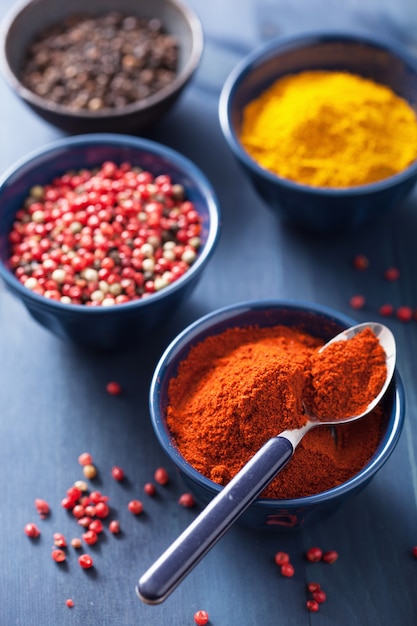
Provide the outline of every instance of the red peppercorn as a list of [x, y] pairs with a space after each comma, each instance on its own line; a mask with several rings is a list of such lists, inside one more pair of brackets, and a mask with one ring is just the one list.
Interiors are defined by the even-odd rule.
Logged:
[[332, 564], [337, 560], [339, 555], [338, 555], [337, 551], [333, 550], [331, 550], [323, 553], [322, 558], [323, 561], [329, 564]]
[[35, 507], [38, 513], [41, 517], [43, 517], [47, 516], [50, 512], [50, 508], [48, 503], [45, 499], [36, 498], [35, 501]]
[[91, 454], [86, 452], [79, 455], [78, 460], [79, 464], [83, 466], [87, 465], [91, 465], [93, 463], [93, 459]]
[[162, 467], [161, 467], [156, 470], [154, 474], [154, 478], [157, 483], [162, 485], [166, 485], [169, 481], [169, 476], [166, 470]]
[[113, 381], [106, 384], [106, 391], [111, 395], [120, 395], [122, 391], [122, 387], [121, 386], [118, 382]]
[[69, 608], [73, 608], [74, 606], [74, 601], [70, 598], [69, 597], [66, 601], [66, 606]]
[[154, 485], [151, 483], [146, 483], [144, 486], [144, 491], [147, 495], [152, 496], [153, 496], [156, 494], [156, 490], [155, 485]]
[[278, 566], [282, 566], [283, 564], [288, 563], [290, 562], [290, 558], [288, 554], [288, 553], [280, 551], [275, 554], [274, 558], [275, 562]]
[[317, 547], [311, 547], [311, 548], [307, 550], [306, 555], [307, 560], [311, 562], [318, 562], [322, 559], [323, 553], [321, 549]]
[[349, 303], [350, 301], [350, 306], [354, 309], [361, 309], [364, 307], [365, 303], [365, 299], [363, 295], [358, 294], [351, 297]]
[[417, 559], [417, 545], [412, 548], [412, 556]]
[[90, 545], [94, 545], [98, 541], [98, 537], [97, 533], [93, 530], [89, 530], [82, 534], [82, 538], [86, 544]]
[[112, 520], [109, 525], [109, 531], [114, 534], [118, 534], [120, 531], [120, 524], [118, 520]]
[[73, 516], [79, 519], [85, 516], [85, 509], [82, 505], [78, 504], [73, 507], [72, 512]]
[[287, 562], [287, 563], [282, 564], [280, 568], [281, 574], [286, 577], [292, 577], [296, 571], [291, 563]]
[[78, 560], [79, 564], [83, 569], [87, 569], [92, 567], [93, 565], [93, 560], [91, 556], [87, 554], [83, 554], [79, 556]]
[[207, 612], [203, 610], [198, 610], [194, 615], [194, 620], [197, 625], [198, 626], [202, 626], [206, 625], [209, 621], [209, 616]]
[[386, 269], [384, 273], [384, 277], [389, 281], [393, 281], [397, 280], [400, 276], [400, 272], [397, 268], [393, 267], [390, 267]]
[[124, 472], [122, 468], [118, 466], [113, 466], [111, 472], [111, 474], [114, 479], [118, 481], [122, 481], [124, 477]]
[[96, 516], [102, 519], [106, 518], [109, 514], [110, 513], [110, 509], [106, 502], [101, 501], [96, 504], [95, 507]]
[[307, 584], [307, 588], [310, 593], [313, 593], [320, 590], [321, 588], [321, 587], [320, 583], [312, 582], [311, 582]]
[[67, 543], [65, 538], [64, 535], [58, 532], [57, 532], [53, 534], [54, 545], [61, 548], [67, 546]]
[[313, 593], [313, 599], [320, 604], [324, 603], [326, 601], [327, 597], [326, 593], [321, 589], [314, 592]]
[[34, 523], [29, 523], [25, 525], [24, 530], [25, 534], [29, 537], [32, 538], [36, 538], [40, 536], [40, 531], [36, 524]]
[[133, 499], [135, 500], [131, 500], [128, 504], [128, 507], [129, 511], [135, 515], [140, 515], [143, 511], [143, 505], [141, 501], [137, 500]]
[[183, 493], [178, 500], [178, 503], [182, 506], [186, 508], [191, 508], [195, 506], [195, 500], [192, 494], [188, 493]]
[[88, 526], [89, 530], [96, 532], [94, 533], [99, 533], [103, 532], [103, 524], [100, 519], [91, 520]]
[[354, 257], [353, 261], [353, 265], [355, 269], [361, 271], [366, 270], [369, 266], [369, 262], [368, 258], [364, 255], [363, 254], [359, 254]]
[[306, 605], [307, 609], [312, 612], [318, 612], [319, 610], [319, 603], [315, 600], [307, 600]]
[[407, 306], [402, 306], [398, 308], [396, 312], [396, 316], [400, 321], [404, 322], [408, 322], [412, 320], [413, 316], [413, 312], [411, 308]]
[[56, 549], [52, 551], [51, 556], [54, 561], [60, 563], [65, 561], [66, 560], [66, 556], [64, 551], [60, 549]]
[[385, 304], [380, 306], [379, 311], [380, 315], [385, 316], [387, 317], [392, 315], [394, 311], [394, 309], [393, 305], [389, 304]]

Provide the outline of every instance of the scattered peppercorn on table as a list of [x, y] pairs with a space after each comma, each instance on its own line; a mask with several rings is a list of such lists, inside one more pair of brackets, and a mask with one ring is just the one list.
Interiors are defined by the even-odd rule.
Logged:
[[[201, 624], [249, 626], [329, 624], [340, 626], [414, 626], [417, 622], [417, 408], [415, 366], [417, 347], [417, 283], [415, 277], [415, 244], [417, 224], [417, 190], [399, 211], [350, 238], [324, 240], [287, 229], [265, 208], [236, 167], [220, 133], [217, 115], [218, 97], [225, 78], [244, 53], [271, 37], [324, 26], [361, 30], [365, 22], [369, 31], [410, 42], [410, 52], [417, 54], [417, 14], [411, 2], [400, 0], [394, 7], [386, 0], [373, 0], [365, 5], [366, 21], [352, 9], [333, 10], [322, 0], [295, 13], [289, 0], [278, 3], [251, 0], [222, 2], [222, 21], [218, 19], [218, 5], [200, 0], [187, 0], [201, 18], [206, 35], [204, 60], [193, 83], [173, 111], [149, 132], [149, 137], [184, 153], [204, 171], [218, 193], [223, 215], [221, 243], [195, 292], [163, 329], [148, 337], [143, 346], [109, 354], [88, 353], [58, 339], [35, 323], [19, 302], [0, 284], [0, 447], [2, 492], [0, 553], [2, 557], [0, 624], [24, 626], [113, 625], [182, 626]], [[199, 508], [157, 442], [149, 419], [148, 396], [152, 373], [164, 349], [178, 332], [203, 314], [235, 302], [272, 298], [308, 300], [334, 308], [361, 321], [382, 320], [394, 331], [398, 348], [398, 365], [407, 393], [406, 424], [396, 451], [367, 489], [322, 523], [293, 533], [287, 530], [265, 534], [236, 525], [163, 604], [150, 607], [139, 601], [133, 588], [139, 576], [194, 518]], [[61, 136], [60, 132], [34, 116], [4, 85], [0, 101], [1, 173], [30, 151]], [[3, 0], [0, 18], [15, 1]]]

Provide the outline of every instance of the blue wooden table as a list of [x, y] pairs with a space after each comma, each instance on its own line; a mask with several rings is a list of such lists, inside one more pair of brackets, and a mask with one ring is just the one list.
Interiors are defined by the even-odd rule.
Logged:
[[[385, 302], [417, 308], [417, 192], [391, 216], [351, 236], [324, 240], [286, 228], [275, 219], [242, 176], [223, 142], [217, 115], [218, 94], [229, 71], [244, 54], [268, 38], [320, 28], [374, 32], [401, 42], [417, 55], [417, 11], [414, 0], [331, 3], [321, 0], [212, 0], [189, 0], [201, 17], [207, 37], [200, 70], [177, 106], [149, 135], [192, 158], [212, 181], [222, 206], [223, 223], [221, 240], [201, 283], [187, 304], [143, 348], [106, 356], [83, 352], [59, 340], [37, 325], [18, 302], [0, 286], [0, 625], [57, 626], [80, 624], [87, 626], [192, 626], [194, 611], [206, 609], [214, 626], [282, 626], [316, 624], [344, 626], [415, 626], [417, 622], [417, 560], [411, 557], [411, 547], [417, 544], [417, 407], [416, 397], [417, 321], [405, 324], [393, 318], [387, 320], [398, 342], [398, 366], [407, 392], [406, 424], [396, 451], [368, 488], [322, 524], [295, 534], [278, 533], [260, 534], [236, 525], [161, 606], [145, 606], [133, 592], [139, 576], [196, 514], [176, 502], [185, 488], [157, 444], [149, 419], [148, 392], [152, 372], [167, 343], [190, 322], [218, 307], [255, 298], [288, 298], [325, 304], [364, 321], [378, 318], [378, 307]], [[74, 548], [69, 548], [67, 563], [60, 566], [51, 560], [52, 533], [60, 530], [70, 539], [81, 532], [59, 504], [69, 486], [82, 477], [77, 455], [89, 450], [99, 471], [95, 487], [110, 496], [113, 516], [119, 518], [123, 532], [116, 538], [108, 534], [92, 551], [96, 565], [90, 572], [79, 569]], [[24, 154], [61, 136], [60, 132], [35, 117], [1, 82], [0, 91], [0, 168], [2, 172]], [[329, 598], [316, 615], [306, 611], [306, 581], [320, 581]], [[340, 558], [333, 566], [307, 563], [303, 554], [312, 544], [339, 551]], [[142, 492], [157, 466], [166, 466], [172, 479], [153, 499]], [[296, 570], [293, 579], [281, 577], [272, 559], [277, 550], [289, 551]], [[47, 520], [39, 520], [34, 508], [34, 497], [47, 498], [53, 510]], [[22, 532], [28, 521], [38, 522], [43, 534], [35, 543]], [[353, 271], [352, 258], [360, 252], [371, 260], [368, 272]], [[136, 518], [125, 507], [132, 497], [143, 500], [146, 513]], [[366, 308], [353, 312], [348, 299], [358, 292], [366, 295]], [[119, 485], [109, 475], [112, 464], [122, 465], [128, 479]], [[122, 395], [109, 397], [104, 387], [111, 379], [122, 383]], [[400, 280], [390, 284], [382, 275], [389, 265], [400, 268]], [[1, 0], [1, 16], [14, 0]], [[75, 600], [72, 610], [64, 604], [67, 598]]]

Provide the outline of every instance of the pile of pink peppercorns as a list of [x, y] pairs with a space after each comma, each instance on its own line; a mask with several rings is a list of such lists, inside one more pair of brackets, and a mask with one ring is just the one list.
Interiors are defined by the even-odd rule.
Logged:
[[24, 204], [17, 212], [9, 237], [10, 250], [9, 265], [18, 280], [35, 293], [63, 303], [93, 306], [107, 306], [126, 303], [146, 297], [168, 286], [182, 276], [194, 262], [201, 244], [201, 218], [193, 203], [186, 199], [183, 186], [174, 183], [168, 175], [162, 174], [155, 177], [150, 173], [125, 162], [120, 165], [107, 161], [95, 170], [84, 169], [76, 172], [67, 172], [44, 186], [34, 186]]

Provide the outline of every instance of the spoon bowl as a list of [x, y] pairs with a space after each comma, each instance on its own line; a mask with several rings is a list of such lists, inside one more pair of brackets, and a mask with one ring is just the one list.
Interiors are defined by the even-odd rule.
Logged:
[[332, 425], [356, 420], [368, 414], [378, 403], [386, 392], [395, 371], [396, 350], [394, 337], [388, 328], [379, 323], [365, 323], [344, 330], [322, 347], [322, 351], [336, 341], [347, 341], [366, 328], [371, 328], [385, 352], [386, 370], [385, 382], [376, 397], [371, 400], [366, 409], [359, 414], [344, 419], [328, 420], [309, 419], [303, 427], [293, 430], [286, 430], [269, 440], [217, 495], [191, 524], [148, 570], [139, 580], [136, 590], [140, 599], [147, 603], [154, 604], [162, 602], [215, 544], [291, 458], [297, 445], [310, 429], [319, 425]]

